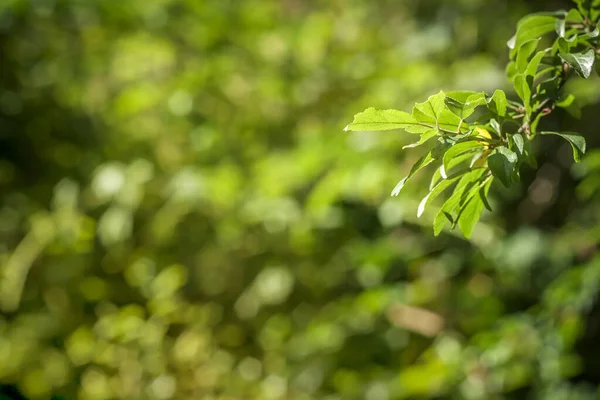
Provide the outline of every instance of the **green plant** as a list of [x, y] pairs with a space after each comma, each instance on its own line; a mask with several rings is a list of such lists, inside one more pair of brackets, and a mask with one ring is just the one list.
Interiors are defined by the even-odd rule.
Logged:
[[[569, 142], [573, 149], [574, 161], [579, 162], [586, 149], [585, 139], [575, 132], [551, 132], [537, 129], [540, 121], [557, 107], [570, 108], [576, 96], [564, 91], [565, 82], [575, 74], [586, 79], [591, 75], [596, 57], [600, 52], [599, 32], [600, 0], [576, 0], [577, 7], [568, 11], [529, 14], [518, 22], [516, 33], [507, 43], [510, 50], [506, 73], [519, 100], [509, 100], [503, 90], [497, 90], [491, 95], [481, 92], [466, 91], [440, 92], [429, 97], [427, 101], [415, 105], [411, 114], [401, 111], [369, 108], [355, 116], [353, 121], [344, 129], [352, 131], [372, 131], [402, 129], [409, 133], [421, 135], [419, 140], [403, 148], [426, 145], [430, 148], [413, 166], [407, 176], [400, 181], [392, 191], [392, 195], [397, 195], [409, 179], [422, 168], [434, 163], [440, 165], [433, 174], [428, 193], [418, 206], [418, 217], [434, 199], [453, 185], [453, 192], [442, 205], [433, 222], [434, 234], [438, 235], [449, 222], [452, 229], [457, 225], [465, 237], [469, 238], [485, 207], [491, 209], [487, 200], [488, 192], [494, 179], [498, 179], [506, 188], [520, 181], [520, 167], [524, 163], [537, 167], [531, 144], [537, 135], [559, 135]], [[556, 35], [551, 43], [547, 37], [550, 32]]]

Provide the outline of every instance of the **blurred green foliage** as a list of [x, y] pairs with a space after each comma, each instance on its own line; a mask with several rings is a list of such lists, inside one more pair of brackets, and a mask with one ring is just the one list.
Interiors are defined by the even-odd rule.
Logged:
[[[505, 87], [506, 42], [520, 17], [533, 10], [568, 8], [563, 2], [524, 3], [516, 0], [407, 1], [191, 0], [3, 0], [0, 6], [0, 382], [17, 387], [27, 398], [240, 400], [261, 399], [387, 400], [413, 398], [500, 399], [504, 398], [595, 399], [600, 378], [600, 323], [596, 302], [600, 281], [600, 258], [596, 257], [600, 211], [600, 163], [593, 149], [573, 170], [569, 145], [551, 137], [536, 149], [539, 169], [524, 170], [519, 187], [491, 190], [494, 213], [486, 213], [469, 242], [448, 232], [435, 239], [429, 229], [432, 214], [417, 220], [415, 211], [428, 186], [421, 176], [397, 198], [390, 198], [390, 189], [417, 158], [414, 153], [399, 151], [411, 139], [398, 133], [345, 133], [341, 130], [356, 111], [370, 106], [403, 108], [442, 89], [490, 90]], [[569, 84], [578, 94], [580, 121], [558, 111], [548, 119], [549, 128], [580, 131], [594, 150], [600, 85], [597, 79]]]

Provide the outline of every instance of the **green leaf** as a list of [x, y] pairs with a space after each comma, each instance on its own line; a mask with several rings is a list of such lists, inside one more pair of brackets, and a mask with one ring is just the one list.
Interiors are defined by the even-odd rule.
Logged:
[[480, 162], [485, 162], [486, 159], [487, 161], [487, 156], [489, 155], [490, 151], [489, 149], [475, 154], [474, 154], [472, 159], [471, 160], [469, 165], [472, 169], [476, 163], [483, 159], [484, 160]]
[[391, 194], [393, 196], [397, 196], [408, 180], [417, 172], [434, 161], [430, 151], [425, 155], [419, 158], [415, 164], [412, 167], [409, 173], [406, 177], [399, 181], [397, 185], [394, 188]]
[[445, 97], [444, 101], [449, 110], [460, 118], [464, 119], [462, 116], [464, 105], [464, 103], [450, 97]]
[[448, 171], [455, 165], [461, 161], [457, 161], [457, 157], [465, 153], [469, 153], [469, 154], [477, 152], [481, 150], [485, 147], [482, 143], [474, 140], [469, 140], [471, 141], [462, 142], [454, 145], [448, 149], [444, 155], [443, 159], [443, 163], [444, 171], [441, 172], [443, 177], [445, 171]]
[[[534, 102], [531, 104], [537, 107], [541, 105], [545, 98], [549, 98], [554, 99], [559, 98], [561, 90], [561, 83], [562, 79], [561, 74], [558, 70], [555, 70], [554, 74], [546, 79], [540, 80], [536, 88], [536, 94]], [[561, 67], [562, 69], [562, 62]]]
[[512, 172], [518, 160], [517, 154], [506, 147], [501, 146], [496, 148], [488, 158], [488, 166], [493, 175], [501, 181], [505, 187], [509, 187], [511, 183]]
[[600, 2], [597, 0], [591, 0], [591, 4], [592, 3], [589, 7], [589, 16], [592, 21], [597, 21], [600, 17]]
[[445, 179], [439, 182], [421, 201], [418, 207], [417, 216], [421, 217], [427, 205], [428, 205], [440, 194], [450, 186], [457, 180], [460, 178], [460, 174], [456, 176], [451, 178]]
[[404, 149], [413, 148], [421, 145], [428, 141], [430, 139], [438, 135], [439, 135], [439, 131], [431, 128], [426, 131], [422, 133], [419, 141], [408, 145], [403, 146], [402, 149]]
[[479, 190], [479, 195], [486, 209], [490, 210], [488, 211], [493, 211], [487, 199], [487, 195], [490, 187], [493, 181], [493, 177], [490, 177], [486, 184], [485, 183], [484, 187]]
[[543, 76], [549, 73], [556, 71], [557, 67], [555, 66], [551, 66], [538, 70], [535, 74], [535, 78], [538, 78]]
[[559, 56], [573, 68], [581, 76], [587, 79], [590, 75], [592, 70], [595, 58], [595, 52], [591, 49], [584, 53], [573, 53], [559, 54]]
[[558, 38], [552, 46], [553, 54], [564, 53], [569, 53], [571, 52], [571, 48], [575, 47], [577, 44], [576, 39], [576, 35], [574, 35], [570, 38]]
[[513, 85], [518, 96], [524, 103], [526, 107], [529, 105], [531, 90], [532, 89], [528, 86], [524, 75], [519, 74], [514, 77], [513, 81]]
[[451, 91], [445, 93], [446, 97], [446, 98], [450, 98], [458, 101], [462, 103], [466, 103], [469, 99], [474, 100], [484, 95], [483, 94], [482, 92], [468, 91]]
[[[344, 128], [345, 131], [375, 131], [397, 129], [418, 126], [419, 124], [411, 115], [405, 112], [391, 109], [385, 110], [379, 110], [371, 107], [362, 112], [355, 115], [353, 122]], [[420, 127], [424, 131], [429, 128], [424, 127]]]
[[512, 81], [514, 77], [518, 72], [517, 70], [517, 66], [515, 61], [509, 61], [505, 70], [505, 72], [509, 80]]
[[438, 126], [442, 129], [449, 131], [458, 133], [458, 127], [461, 126], [461, 132], [467, 132], [469, 128], [468, 129], [468, 124], [462, 124], [461, 119], [447, 108], [445, 108], [442, 112], [438, 120]]
[[535, 134], [537, 131], [537, 127], [542, 118], [543, 116], [544, 118], [544, 113], [538, 113], [535, 117], [533, 121], [531, 121], [530, 126], [530, 131]]
[[437, 236], [440, 234], [444, 227], [448, 222], [453, 222], [453, 221], [450, 215], [441, 208], [435, 216], [433, 225], [434, 235]]
[[578, 39], [585, 39], [598, 37], [600, 34], [600, 30], [598, 25], [596, 25], [594, 29], [590, 32], [584, 33], [586, 34], [580, 35], [579, 34]]
[[426, 102], [416, 104], [413, 109], [413, 118], [419, 122], [436, 125], [439, 118], [445, 106], [444, 100], [445, 96], [444, 92], [441, 91], [435, 95], [430, 96]]
[[528, 41], [522, 44], [519, 49], [517, 54], [516, 61], [516, 65], [518, 73], [523, 73], [526, 71], [530, 56], [537, 48], [540, 39], [536, 38]]
[[559, 101], [554, 104], [558, 107], [565, 108], [566, 108], [572, 105], [575, 99], [575, 96], [572, 94], [568, 94], [568, 95]]
[[484, 208], [484, 204], [480, 196], [474, 194], [470, 199], [464, 207], [461, 212], [458, 218], [458, 225], [460, 230], [466, 238], [470, 238], [471, 234], [481, 215]]
[[546, 49], [539, 51], [529, 62], [525, 70], [525, 75], [531, 76], [535, 76], [539, 66], [543, 58], [550, 49]]
[[481, 92], [463, 91], [447, 92], [444, 100], [446, 105], [451, 112], [463, 120], [470, 116], [478, 106], [485, 104], [485, 95]]
[[502, 131], [500, 123], [495, 119], [493, 117], [491, 120], [490, 118], [489, 124], [493, 131], [495, 131], [500, 137]]
[[519, 183], [520, 181], [520, 172], [518, 168], [518, 163], [517, 166], [515, 169], [513, 169], [511, 178], [513, 183]]
[[575, 3], [576, 3], [578, 11], [580, 12], [582, 16], [588, 16], [589, 14], [588, 4], [589, 0], [573, 0], [574, 2]]
[[445, 153], [449, 148], [455, 144], [455, 142], [452, 137], [443, 136], [438, 139], [436, 144], [431, 151], [431, 155], [434, 160], [438, 160], [442, 158]]
[[533, 81], [534, 79], [532, 75], [524, 75], [522, 83], [523, 87], [523, 100], [527, 115], [529, 116], [532, 114], [533, 110], [531, 102], [531, 98], [533, 87]]
[[514, 49], [516, 44], [516, 34], [515, 34], [506, 42], [508, 43], [506, 43], [509, 48], [510, 49]]
[[491, 97], [487, 99], [488, 107], [490, 110], [500, 116], [506, 116], [507, 100], [506, 95], [504, 91], [500, 90], [496, 90]]
[[482, 148], [478, 148], [473, 151], [469, 151], [459, 155], [449, 160], [449, 161], [446, 165], [442, 164], [440, 167], [440, 172], [443, 178], [445, 179], [454, 174], [452, 170], [455, 167], [460, 165], [464, 163], [462, 167], [463, 171], [465, 169], [470, 170], [472, 167], [473, 161], [478, 155], [483, 153]]
[[565, 30], [566, 22], [565, 20], [558, 19], [560, 20], [556, 20], [555, 25], [555, 30], [556, 32], [559, 37], [564, 38], [565, 34]]
[[435, 170], [430, 182], [429, 188], [430, 192], [437, 184], [441, 179], [444, 179], [441, 174], [441, 170], [443, 169], [443, 165], [441, 166]]
[[577, 133], [573, 132], [555, 132], [545, 131], [540, 134], [549, 135], [547, 134], [557, 135], [563, 138], [569, 142], [573, 150], [573, 157], [576, 162], [581, 162], [581, 157], [585, 154], [586, 148], [586, 143], [585, 138]]
[[475, 189], [477, 193], [470, 198], [460, 212], [458, 219], [458, 227], [466, 238], [470, 238], [473, 231], [482, 214], [484, 207], [489, 207], [486, 199], [489, 188], [490, 180], [482, 187], [477, 186]]
[[468, 108], [472, 107], [473, 110], [477, 107], [481, 105], [485, 105], [486, 104], [486, 100], [485, 95], [483, 92], [478, 92], [468, 97], [465, 103], [465, 104]]
[[[444, 169], [443, 163], [439, 168], [437, 168], [434, 172], [431, 179], [429, 186], [430, 192], [441, 180], [445, 179], [449, 179], [454, 177], [463, 175], [465, 173], [470, 172], [472, 167], [472, 163], [469, 163], [468, 168], [457, 171], [448, 175]], [[451, 163], [449, 169], [458, 164]], [[465, 156], [465, 160], [466, 159], [470, 158], [466, 156], [471, 156], [472, 153], [470, 153]], [[473, 155], [474, 158], [477, 155]]]
[[[531, 94], [533, 85], [534, 77], [541, 62], [541, 61], [549, 49], [545, 49], [537, 53], [531, 60], [526, 63], [522, 61], [518, 69], [522, 72], [513, 76], [513, 83], [517, 94], [524, 104], [528, 115], [530, 115], [532, 111], [531, 102]], [[529, 41], [521, 47], [525, 47], [532, 43], [537, 41]], [[518, 57], [520, 57], [524, 53], [519, 52]], [[526, 51], [530, 51], [527, 48]]]
[[515, 134], [511, 136], [513, 143], [514, 143], [519, 155], [525, 154], [524, 153], [524, 145], [525, 147], [524, 139], [522, 135], [518, 133]]
[[[452, 132], [457, 132], [461, 121], [459, 117], [455, 115], [447, 109], [444, 100], [446, 96], [443, 91], [441, 91], [435, 95], [430, 96], [426, 102], [416, 104], [412, 111], [412, 116], [418, 123]], [[465, 126], [464, 129], [469, 128]]]
[[533, 153], [530, 140], [526, 140], [524, 143], [524, 151], [526, 155], [526, 160], [527, 162], [532, 168], [537, 169], [537, 161]]
[[510, 57], [513, 58], [522, 44], [532, 39], [536, 39], [547, 33], [554, 31], [557, 17], [553, 15], [549, 15], [531, 14], [521, 19], [517, 25], [517, 31], [513, 37], [507, 44], [511, 50]]
[[[583, 22], [584, 20], [583, 16], [582, 15], [577, 9], [570, 9], [566, 16], [565, 17], [565, 21], [574, 22]], [[577, 2], [577, 0], [574, 1]]]
[[434, 230], [434, 235], [438, 235], [449, 220], [452, 223], [457, 222], [452, 219], [451, 214], [456, 209], [464, 198], [465, 192], [468, 192], [468, 188], [476, 183], [481, 177], [486, 170], [479, 168], [481, 169], [474, 170], [468, 173], [461, 178], [450, 197], [446, 201], [436, 215], [433, 226]]
[[577, 102], [573, 102], [572, 104], [567, 107], [565, 107], [565, 109], [572, 117], [576, 119], [580, 119], [582, 115], [582, 111], [581, 107]]
[[548, 48], [537, 53], [527, 64], [524, 68], [524, 72], [513, 77], [513, 84], [518, 95], [524, 103], [527, 115], [530, 115], [532, 111], [531, 100], [531, 95], [535, 76], [542, 59], [549, 50]]

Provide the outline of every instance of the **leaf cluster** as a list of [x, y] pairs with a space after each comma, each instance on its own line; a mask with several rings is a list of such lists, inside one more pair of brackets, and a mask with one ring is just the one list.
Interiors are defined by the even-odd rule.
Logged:
[[404, 148], [423, 146], [427, 149], [393, 190], [392, 195], [398, 195], [409, 179], [422, 169], [431, 164], [437, 165], [429, 186], [429, 192], [422, 200], [418, 208], [418, 216], [422, 215], [427, 206], [447, 189], [452, 191], [435, 216], [433, 224], [435, 236], [439, 234], [445, 226], [458, 227], [465, 237], [470, 237], [484, 209], [491, 209], [487, 197], [491, 185], [495, 178], [508, 188], [520, 181], [520, 168], [525, 163], [536, 169], [538, 163], [532, 150], [532, 142], [537, 134], [561, 136], [571, 144], [574, 161], [579, 162], [586, 149], [585, 139], [576, 132], [550, 132], [537, 129], [541, 120], [559, 106], [576, 115], [575, 96], [565, 93], [564, 86], [567, 80], [575, 76], [587, 79], [591, 76], [599, 51], [599, 38], [600, 0], [584, 1], [576, 1], [577, 7], [567, 11], [529, 14], [518, 22], [515, 35], [507, 42], [510, 57], [506, 70], [507, 77], [512, 84], [516, 98], [511, 99], [500, 88], [491, 94], [469, 91], [440, 92], [415, 105], [411, 113], [391, 109], [385, 110], [370, 108], [354, 116], [354, 120], [344, 129], [348, 131], [373, 131], [401, 129], [411, 134], [419, 135], [419, 139]]

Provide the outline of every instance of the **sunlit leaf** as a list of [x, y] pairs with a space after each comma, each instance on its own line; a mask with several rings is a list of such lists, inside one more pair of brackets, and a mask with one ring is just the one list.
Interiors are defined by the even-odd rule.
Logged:
[[[356, 114], [352, 123], [348, 125], [343, 129], [346, 131], [375, 131], [396, 129], [400, 129], [409, 127], [419, 125], [417, 121], [409, 114], [405, 112], [391, 109], [385, 110], [380, 110], [373, 108], [368, 108], [363, 112]], [[425, 127], [423, 131], [428, 130]]]
[[522, 44], [530, 40], [539, 38], [545, 34], [554, 31], [556, 22], [558, 18], [553, 15], [549, 15], [531, 14], [521, 19], [517, 25], [517, 31], [514, 36], [507, 44], [511, 50], [511, 58], [515, 55], [517, 49], [519, 49]]
[[435, 129], [430, 128], [421, 134], [420, 140], [416, 142], [402, 147], [403, 149], [414, 148], [419, 146], [425, 143], [430, 139], [439, 135], [439, 131]]
[[436, 124], [439, 117], [440, 117], [445, 105], [444, 100], [445, 94], [441, 91], [435, 95], [430, 96], [427, 101], [422, 103], [418, 103], [414, 106], [413, 111], [413, 115], [414, 119], [420, 122], [431, 124]]
[[484, 94], [480, 92], [463, 91], [465, 92], [450, 92], [446, 94], [445, 103], [449, 110], [461, 119], [466, 119], [472, 114], [477, 107], [486, 103]]
[[505, 92], [499, 89], [493, 93], [493, 95], [487, 100], [488, 108], [500, 116], [505, 116], [506, 112], [507, 104], [507, 100]]

